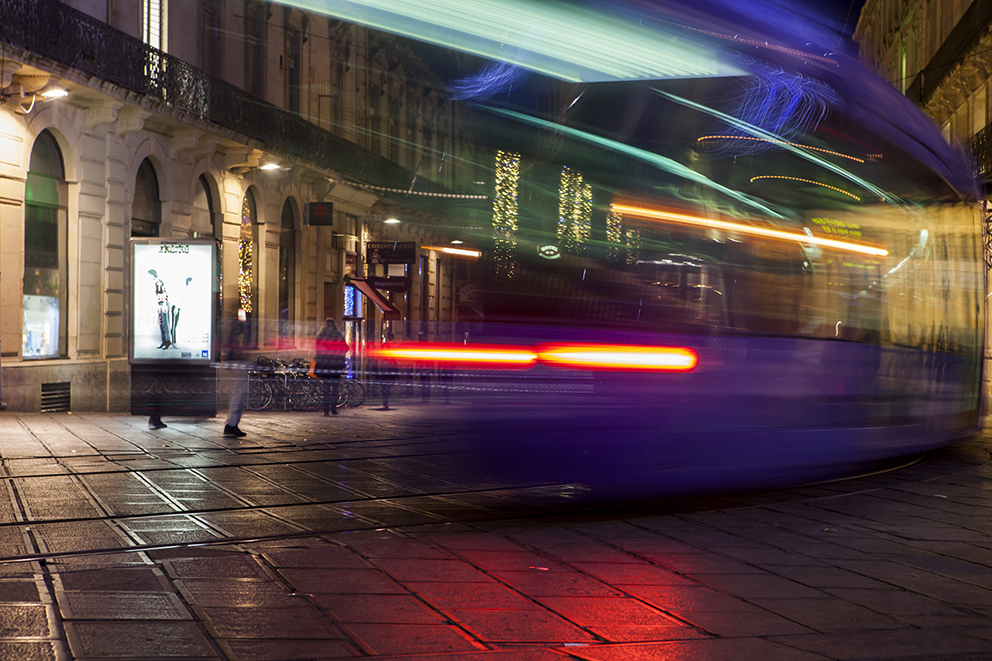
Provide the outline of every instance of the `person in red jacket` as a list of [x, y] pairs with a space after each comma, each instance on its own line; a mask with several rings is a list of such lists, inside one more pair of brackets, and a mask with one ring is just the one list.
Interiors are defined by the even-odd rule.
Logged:
[[322, 380], [323, 389], [323, 408], [325, 417], [331, 413], [338, 415], [337, 404], [340, 392], [340, 380], [345, 371], [346, 363], [346, 355], [350, 348], [346, 340], [337, 327], [334, 318], [328, 317], [323, 323], [316, 337], [315, 348], [314, 374]]

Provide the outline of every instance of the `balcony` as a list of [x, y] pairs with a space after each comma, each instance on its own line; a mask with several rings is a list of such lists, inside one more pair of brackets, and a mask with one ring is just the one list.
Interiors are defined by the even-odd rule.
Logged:
[[230, 84], [207, 75], [202, 70], [147, 45], [83, 13], [52, 0], [0, 0], [0, 41], [49, 61], [53, 70], [71, 69], [141, 95], [168, 108], [258, 141], [267, 149], [285, 156], [294, 157], [321, 170], [337, 172], [357, 182], [388, 188], [409, 188], [414, 174], [398, 165], [318, 127], [294, 114], [268, 104]]

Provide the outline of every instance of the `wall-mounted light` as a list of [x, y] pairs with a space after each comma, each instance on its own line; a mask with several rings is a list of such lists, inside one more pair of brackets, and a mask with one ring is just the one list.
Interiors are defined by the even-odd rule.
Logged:
[[270, 162], [262, 165], [258, 168], [261, 170], [268, 171], [277, 170], [281, 167], [279, 164]]
[[34, 108], [37, 103], [45, 103], [66, 97], [69, 94], [67, 90], [57, 85], [47, 85], [43, 88], [29, 91], [22, 85], [17, 84], [0, 89], [0, 104], [12, 108], [17, 114], [29, 114]]
[[451, 244], [456, 245], [464, 244], [462, 240], [457, 240], [457, 239], [451, 241]]
[[44, 98], [46, 101], [50, 101], [62, 98], [68, 96], [68, 91], [60, 87], [52, 87], [41, 92], [40, 91], [40, 96]]
[[401, 222], [399, 219], [392, 217], [391, 218], [385, 219], [384, 222], [386, 224], [392, 224], [390, 225], [398, 224]]

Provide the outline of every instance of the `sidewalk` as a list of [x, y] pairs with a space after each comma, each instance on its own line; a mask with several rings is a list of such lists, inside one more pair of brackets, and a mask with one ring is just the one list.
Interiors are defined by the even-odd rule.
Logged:
[[[615, 659], [992, 659], [992, 472], [988, 437], [955, 446], [924, 463], [892, 473], [790, 490], [576, 511], [569, 504], [576, 486], [530, 487], [468, 483], [453, 468], [443, 434], [443, 411], [428, 431], [412, 410], [378, 411], [366, 408], [345, 411], [330, 430], [319, 414], [246, 414], [243, 440], [221, 437], [222, 420], [172, 421], [168, 429], [149, 433], [142, 418], [101, 414], [0, 414], [0, 443], [9, 497], [0, 499], [3, 518], [0, 570], [0, 659], [324, 659], [372, 655], [382, 659], [610, 660]], [[141, 546], [145, 551], [85, 554], [88, 550]], [[225, 536], [259, 542], [201, 544]], [[32, 553], [49, 555], [33, 561], [11, 562]]]

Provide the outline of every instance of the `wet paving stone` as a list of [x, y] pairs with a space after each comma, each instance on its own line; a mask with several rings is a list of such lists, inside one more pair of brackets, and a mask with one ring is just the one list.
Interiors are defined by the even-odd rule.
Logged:
[[15, 638], [24, 637], [47, 638], [53, 633], [50, 629], [51, 616], [50, 607], [43, 605], [25, 605], [11, 604], [0, 607], [0, 638]]
[[41, 601], [38, 584], [32, 581], [18, 581], [2, 580], [0, 583], [0, 603], [17, 602], [37, 602]]
[[67, 658], [62, 641], [0, 641], [0, 658], [4, 661], [60, 661]]
[[109, 621], [105, 622], [66, 622], [65, 627], [71, 652], [75, 658], [86, 657], [113, 659], [157, 658], [217, 658], [210, 644], [196, 625], [191, 622], [151, 622]]
[[109, 567], [107, 568], [59, 572], [55, 577], [63, 590], [72, 591], [108, 591], [167, 592], [171, 589], [160, 570], [147, 567], [129, 567], [123, 568]]
[[180, 620], [191, 619], [189, 614], [177, 596], [173, 594], [156, 592], [147, 593], [133, 592], [82, 592], [68, 591], [55, 594], [63, 619], [109, 620]]
[[322, 617], [312, 609], [305, 606], [299, 606], [292, 608], [251, 607], [237, 608], [197, 607], [197, 611], [204, 619], [210, 629], [220, 638], [255, 638], [326, 639], [341, 638], [340, 634]]

